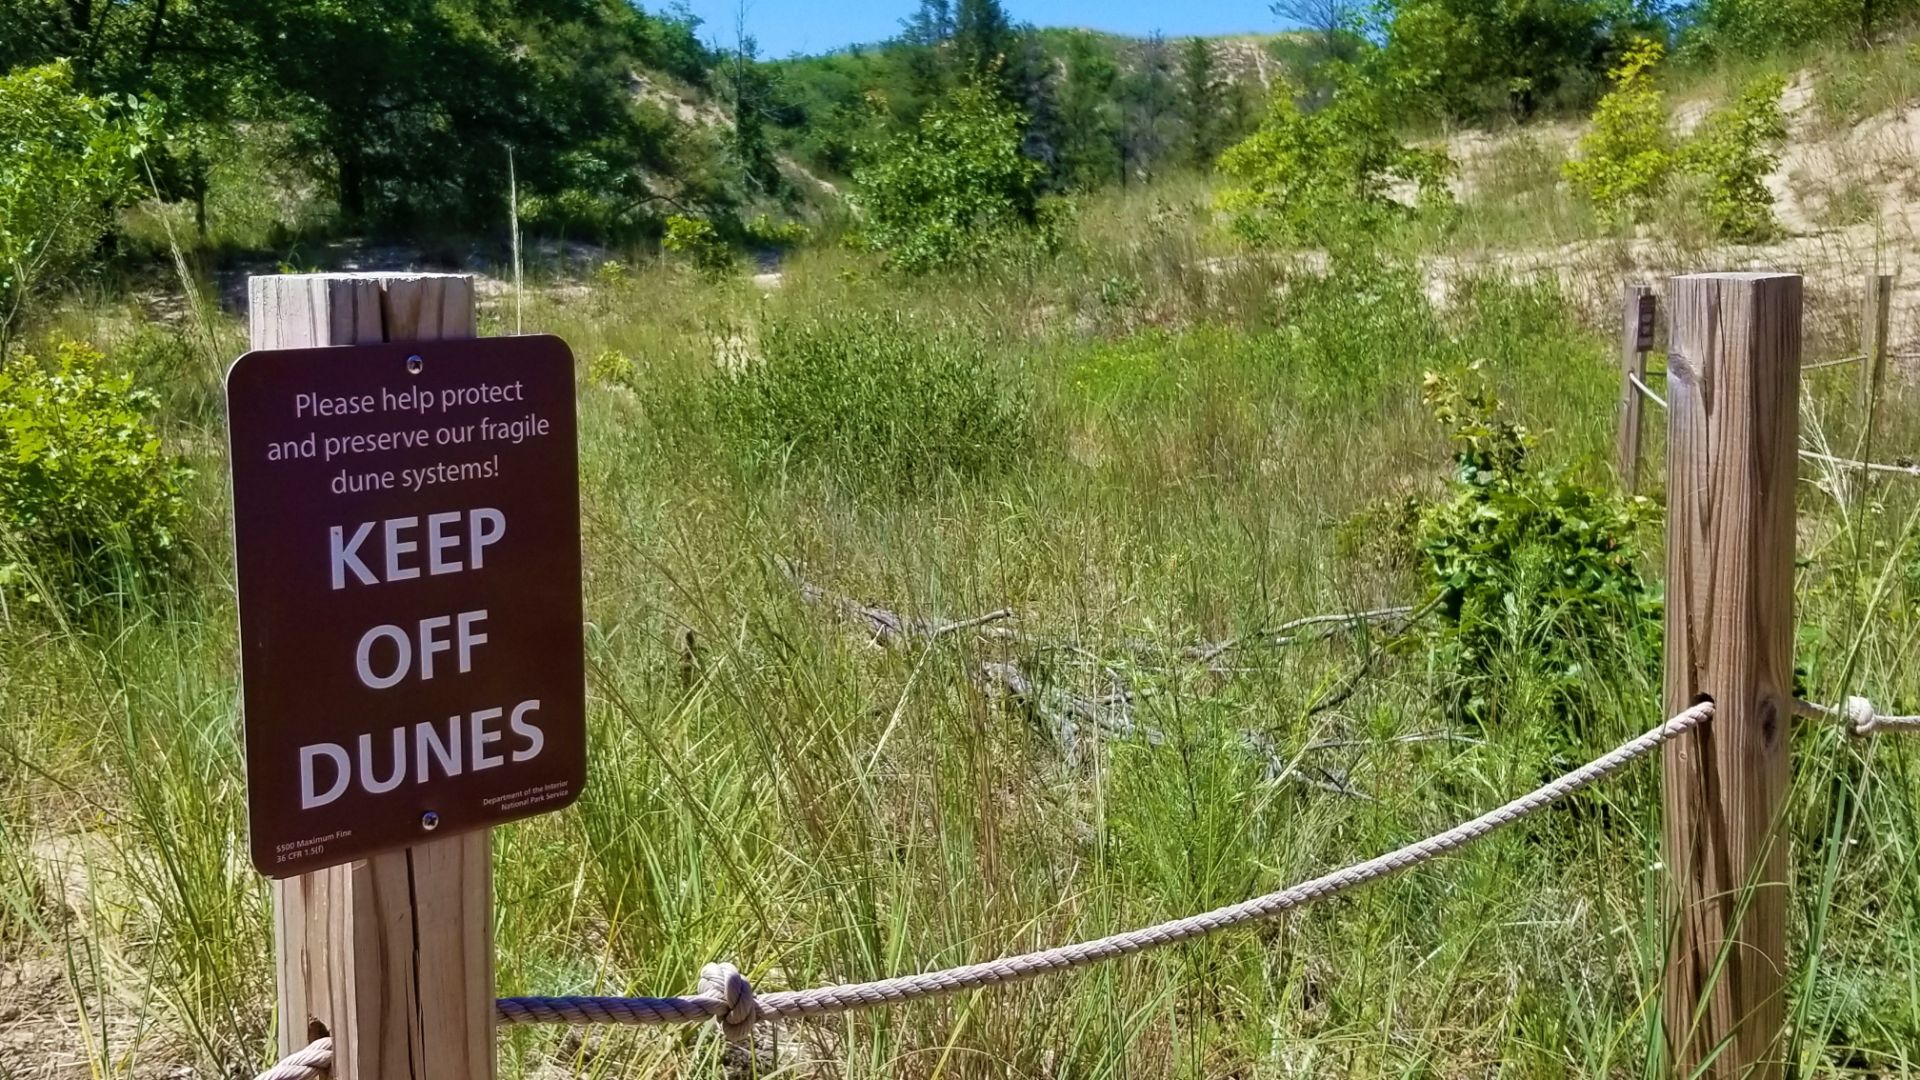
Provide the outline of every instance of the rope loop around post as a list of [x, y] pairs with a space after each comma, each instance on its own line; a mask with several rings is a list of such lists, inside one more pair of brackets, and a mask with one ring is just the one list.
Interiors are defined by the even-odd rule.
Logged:
[[331, 1037], [323, 1037], [296, 1051], [257, 1076], [254, 1080], [326, 1080], [330, 1077], [334, 1058], [332, 1041]]

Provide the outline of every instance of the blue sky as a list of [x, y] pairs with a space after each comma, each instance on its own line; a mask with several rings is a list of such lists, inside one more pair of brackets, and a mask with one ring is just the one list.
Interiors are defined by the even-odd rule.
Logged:
[[[1276, 31], [1283, 28], [1264, 0], [1186, 0], [1173, 4], [1131, 0], [1002, 0], [1012, 20], [1043, 26], [1073, 26], [1142, 36], [1157, 30], [1170, 37]], [[900, 20], [917, 7], [917, 0], [746, 0], [745, 27], [758, 41], [762, 57], [781, 58], [796, 52], [820, 52], [850, 44], [875, 42], [896, 34]], [[741, 0], [686, 0], [691, 11], [702, 19], [701, 38], [731, 44]], [[641, 0], [650, 11], [666, 7], [666, 0]]]

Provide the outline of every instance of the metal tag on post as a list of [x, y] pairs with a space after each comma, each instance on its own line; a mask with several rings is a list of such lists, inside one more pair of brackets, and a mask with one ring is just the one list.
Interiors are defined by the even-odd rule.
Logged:
[[1655, 295], [1649, 292], [1638, 299], [1637, 341], [1636, 346], [1639, 352], [1648, 352], [1654, 347], [1657, 301]]
[[233, 364], [227, 382], [252, 862], [263, 874], [283, 877], [563, 807], [577, 798], [586, 777], [586, 747], [578, 464], [572, 355], [558, 337], [530, 336], [250, 352]]

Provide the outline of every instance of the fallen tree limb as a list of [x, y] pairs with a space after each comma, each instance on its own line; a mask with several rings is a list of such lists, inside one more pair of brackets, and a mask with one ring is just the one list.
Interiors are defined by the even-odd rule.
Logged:
[[792, 560], [779, 556], [778, 562], [783, 572], [799, 591], [804, 603], [829, 608], [848, 620], [866, 626], [873, 642], [884, 645], [900, 644], [916, 640], [933, 641], [961, 631], [978, 628], [1013, 618], [1015, 612], [1005, 607], [981, 615], [955, 620], [943, 620], [908, 617], [887, 608], [862, 603], [850, 596], [827, 589], [806, 579]]
[[1133, 716], [1136, 693], [1125, 689], [1101, 698], [1091, 698], [1057, 686], [1035, 683], [1015, 661], [989, 661], [981, 663], [977, 681], [987, 690], [1010, 699], [1028, 711], [1038, 725], [1054, 731], [1070, 761], [1078, 761], [1079, 729], [1084, 724], [1095, 736], [1103, 734], [1123, 739], [1138, 738], [1153, 747], [1165, 741], [1161, 731], [1138, 723]]
[[[1322, 640], [1354, 626], [1402, 620], [1410, 621], [1416, 610], [1411, 606], [1395, 606], [1368, 611], [1315, 615], [1298, 618], [1268, 629], [1211, 643], [1192, 646], [1184, 652], [1187, 657], [1198, 663], [1209, 663], [1228, 652], [1252, 643], [1273, 647], [1287, 646], [1302, 641]], [[1311, 627], [1321, 628], [1311, 634], [1298, 634], [1294, 632]]]

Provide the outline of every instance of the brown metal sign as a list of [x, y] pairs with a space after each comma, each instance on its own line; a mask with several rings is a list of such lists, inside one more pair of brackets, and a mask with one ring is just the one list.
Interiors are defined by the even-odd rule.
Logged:
[[261, 873], [281, 878], [445, 835], [561, 808], [577, 797], [585, 780], [584, 663], [577, 449], [572, 356], [558, 338], [534, 336], [251, 352], [234, 363], [227, 380], [252, 858]]
[[1640, 352], [1650, 351], [1654, 346], [1657, 304], [1656, 296], [1649, 293], [1638, 297], [1638, 304], [1636, 334], [1636, 350]]

